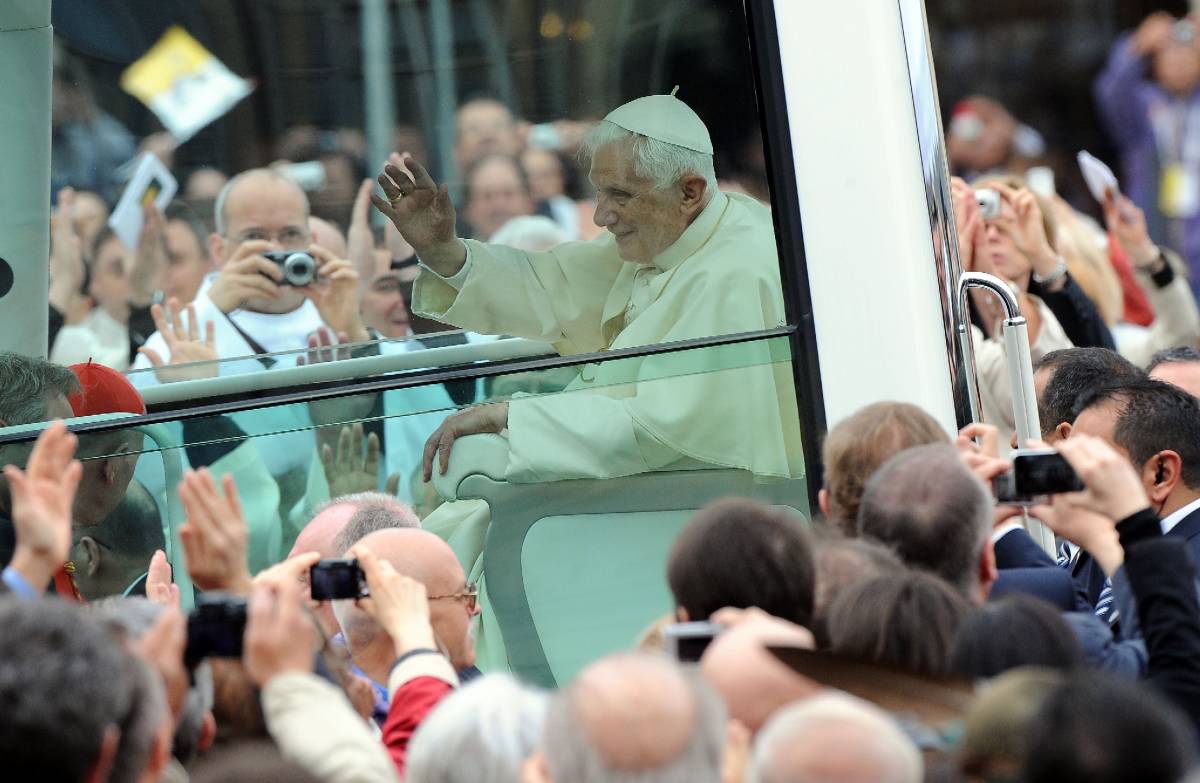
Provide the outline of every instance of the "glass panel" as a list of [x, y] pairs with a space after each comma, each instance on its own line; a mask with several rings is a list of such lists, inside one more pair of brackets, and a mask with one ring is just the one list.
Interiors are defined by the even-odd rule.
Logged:
[[[227, 0], [125, 18], [130, 38], [112, 37], [109, 13], [87, 5], [56, 13], [52, 187], [78, 190], [62, 198], [52, 263], [52, 303], [63, 321], [52, 337], [51, 359], [62, 364], [92, 360], [130, 372], [140, 389], [175, 380], [286, 370], [305, 360], [310, 341], [350, 341], [353, 349], [329, 352], [332, 360], [513, 337], [543, 341], [563, 355], [772, 329], [786, 323], [745, 15], [741, 0], [585, 0], [565, 10], [528, 0], [256, 4], [248, 10]], [[408, 152], [432, 177], [406, 197], [417, 164], [374, 185], [380, 208], [368, 205], [369, 183], [392, 152]], [[179, 185], [175, 201], [141, 233], [142, 202], [165, 196], [171, 174]], [[145, 198], [134, 157], [150, 152], [162, 163]], [[105, 222], [125, 193], [138, 202], [129, 220]], [[470, 266], [463, 278], [450, 284], [417, 266], [414, 252], [446, 276]], [[156, 322], [150, 303], [179, 300]], [[177, 62], [195, 60], [197, 72], [175, 72]], [[432, 199], [432, 183], [446, 184], [446, 198]], [[244, 173], [220, 200], [221, 189], [235, 172]], [[157, 361], [184, 365], [151, 371]]]
[[[206, 466], [216, 476], [232, 476], [239, 490], [249, 534], [248, 557], [252, 572], [284, 559], [316, 509], [332, 497], [382, 490], [413, 506], [426, 528], [448, 540], [471, 580], [484, 583], [484, 611], [479, 630], [481, 666], [512, 667], [537, 680], [565, 676], [587, 658], [628, 644], [649, 621], [669, 611], [662, 569], [671, 539], [690, 511], [725, 493], [749, 495], [807, 512], [799, 423], [785, 336], [590, 363], [564, 389], [563, 371], [549, 370], [367, 393], [348, 393], [326, 399], [155, 423], [148, 417], [131, 417], [80, 437], [87, 474], [76, 507], [75, 579], [87, 598], [121, 591], [144, 573], [150, 554], [166, 542], [179, 578], [187, 573], [173, 532], [183, 522], [175, 487], [184, 468]], [[427, 438], [454, 412], [481, 402], [507, 405], [506, 433], [459, 440], [448, 473], [425, 482], [420, 461]], [[585, 634], [561, 611], [565, 595], [599, 606]], [[5, 460], [22, 464], [29, 434], [0, 444]], [[580, 582], [555, 587], [564, 568], [580, 575]]]

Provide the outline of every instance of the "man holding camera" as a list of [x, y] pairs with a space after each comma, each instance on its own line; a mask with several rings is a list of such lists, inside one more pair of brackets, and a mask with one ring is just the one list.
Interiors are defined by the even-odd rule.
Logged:
[[[210, 254], [218, 260], [219, 271], [205, 280], [195, 298], [194, 323], [189, 325], [192, 334], [199, 333], [198, 323], [213, 323], [212, 359], [259, 355], [256, 361], [237, 368], [243, 372], [273, 367], [279, 359], [260, 355], [307, 348], [309, 336], [325, 326], [355, 342], [370, 339], [359, 315], [358, 276], [352, 264], [315, 243], [309, 223], [309, 202], [302, 189], [283, 175], [271, 169], [252, 169], [231, 179], [217, 199], [215, 211], [216, 232], [208, 237]], [[179, 342], [191, 342], [182, 335], [169, 336], [159, 331], [145, 343], [153, 357], [144, 353], [134, 362], [134, 369], [180, 362], [175, 356]], [[313, 259], [315, 272], [307, 284], [302, 269], [289, 281], [285, 269], [285, 258], [295, 253], [305, 253]]]

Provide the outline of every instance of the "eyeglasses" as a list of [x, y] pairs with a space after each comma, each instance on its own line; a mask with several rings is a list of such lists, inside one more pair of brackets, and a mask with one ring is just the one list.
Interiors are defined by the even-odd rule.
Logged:
[[476, 583], [468, 583], [462, 592], [456, 594], [436, 596], [427, 596], [428, 600], [455, 599], [453, 600], [466, 599], [466, 605], [468, 612], [474, 612], [478, 605], [478, 599], [479, 591]]
[[273, 239], [281, 246], [287, 248], [305, 247], [310, 243], [311, 233], [298, 226], [286, 226], [273, 234], [262, 229], [249, 229], [232, 239], [238, 243], [250, 241], [269, 241]]

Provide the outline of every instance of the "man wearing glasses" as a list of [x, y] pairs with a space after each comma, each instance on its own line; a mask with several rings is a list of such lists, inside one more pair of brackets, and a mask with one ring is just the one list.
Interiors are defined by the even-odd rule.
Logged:
[[[214, 336], [211, 347], [218, 359], [306, 349], [309, 337], [324, 325], [356, 342], [369, 340], [358, 310], [358, 275], [352, 264], [315, 243], [309, 220], [309, 202], [303, 191], [284, 175], [269, 169], [253, 169], [232, 178], [217, 198], [215, 210], [215, 231], [208, 239], [208, 248], [220, 271], [205, 278], [194, 301], [196, 328], [184, 323], [192, 333], [205, 334], [204, 322], [213, 322]], [[261, 254], [270, 251], [301, 251], [310, 254], [318, 265], [315, 283], [303, 287], [285, 284], [282, 268]], [[164, 364], [171, 364], [172, 343], [159, 331], [145, 343]], [[276, 358], [259, 357], [259, 367], [249, 366], [244, 372], [275, 365]], [[135, 361], [134, 369], [152, 366], [144, 354]]]

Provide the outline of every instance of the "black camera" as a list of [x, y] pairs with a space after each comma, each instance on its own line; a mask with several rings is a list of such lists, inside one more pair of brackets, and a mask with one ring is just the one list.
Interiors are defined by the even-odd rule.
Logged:
[[194, 668], [204, 658], [241, 658], [247, 615], [247, 603], [244, 597], [226, 593], [212, 592], [196, 595], [196, 605], [187, 620], [187, 642], [185, 652], [185, 661], [190, 668]]
[[301, 287], [310, 285], [315, 282], [317, 275], [317, 264], [312, 255], [301, 251], [267, 251], [259, 254], [280, 266], [283, 272], [283, 279], [279, 284]]
[[1079, 491], [1085, 489], [1076, 472], [1062, 455], [1052, 450], [1015, 450], [1012, 455], [1013, 468], [993, 481], [997, 502], [1004, 504], [1021, 505], [1031, 505], [1050, 495]]
[[683, 663], [694, 663], [699, 661], [715, 637], [723, 631], [725, 627], [704, 620], [703, 622], [684, 622], [667, 625], [663, 630], [664, 648], [668, 655]]
[[369, 592], [365, 575], [355, 558], [345, 559], [322, 559], [310, 569], [310, 587], [312, 599], [319, 601], [328, 600], [355, 599], [368, 596]]

